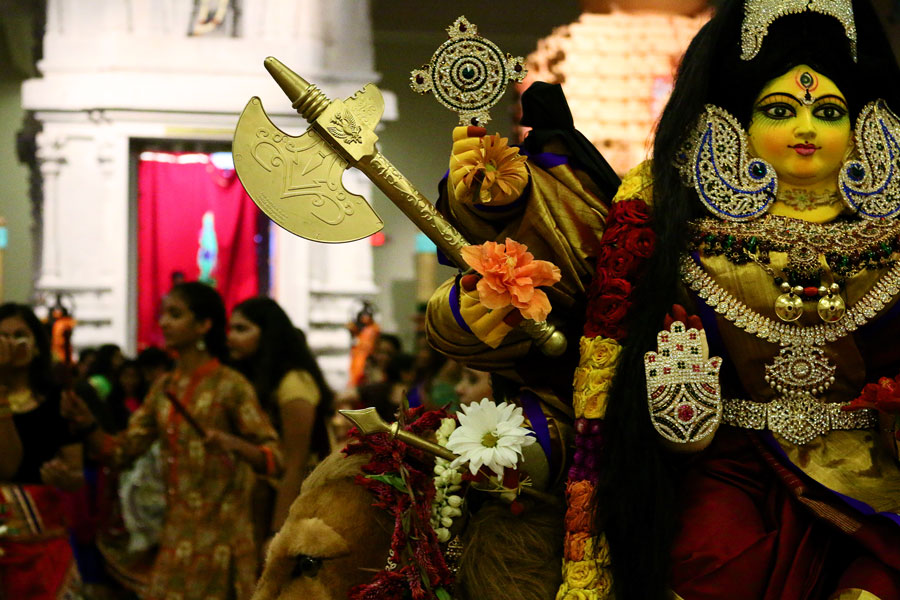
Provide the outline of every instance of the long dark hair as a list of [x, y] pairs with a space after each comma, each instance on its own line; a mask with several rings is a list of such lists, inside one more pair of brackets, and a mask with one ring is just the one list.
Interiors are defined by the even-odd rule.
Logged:
[[19, 317], [24, 321], [34, 337], [37, 352], [28, 367], [28, 377], [29, 387], [36, 396], [46, 397], [58, 390], [53, 374], [52, 365], [51, 346], [49, 337], [44, 325], [29, 306], [10, 302], [0, 305], [0, 321], [15, 317]]
[[321, 370], [307, 343], [305, 333], [294, 327], [290, 319], [277, 302], [267, 297], [258, 297], [246, 300], [235, 306], [232, 313], [239, 313], [261, 329], [258, 351], [252, 356], [234, 364], [253, 383], [261, 404], [279, 431], [281, 430], [280, 415], [275, 396], [278, 386], [286, 374], [292, 370], [305, 370], [312, 376], [318, 389], [320, 399], [316, 409], [316, 421], [313, 428], [311, 447], [322, 456], [328, 454], [330, 449], [324, 422], [333, 412], [333, 393], [325, 380]]
[[853, 63], [844, 29], [835, 18], [810, 12], [778, 18], [770, 27], [759, 55], [749, 62], [740, 59], [740, 30], [744, 12], [743, 0], [727, 0], [693, 40], [679, 68], [673, 92], [658, 124], [653, 151], [653, 227], [657, 237], [656, 248], [634, 293], [634, 302], [627, 318], [628, 333], [610, 394], [606, 420], [606, 439], [593, 506], [595, 532], [605, 532], [610, 546], [616, 598], [620, 600], [655, 600], [667, 597], [671, 545], [678, 528], [675, 504], [677, 463], [662, 449], [648, 417], [643, 354], [655, 347], [657, 334], [680, 291], [678, 259], [687, 246], [687, 222], [705, 212], [692, 189], [685, 188], [671, 160], [708, 102], [723, 107], [747, 126], [755, 99], [765, 83], [804, 63], [832, 79], [845, 94], [853, 117], [865, 102], [881, 97], [897, 107], [900, 73], [873, 8], [865, 0], [855, 2], [860, 63]]
[[196, 319], [201, 320], [210, 319], [212, 325], [204, 337], [207, 349], [210, 354], [221, 361], [227, 360], [228, 354], [226, 339], [226, 312], [223, 300], [218, 292], [207, 284], [194, 281], [175, 284], [169, 293], [177, 296], [185, 302]]

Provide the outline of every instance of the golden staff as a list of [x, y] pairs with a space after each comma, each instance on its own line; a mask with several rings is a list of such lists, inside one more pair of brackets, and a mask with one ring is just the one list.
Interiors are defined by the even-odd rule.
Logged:
[[[319, 88], [311, 84], [273, 57], [265, 59], [266, 68], [292, 102], [292, 107], [310, 123], [310, 128], [300, 136], [291, 136], [278, 129], [267, 116], [258, 97], [250, 100], [241, 115], [235, 133], [233, 148], [236, 171], [248, 194], [271, 219], [290, 232], [310, 240], [326, 242], [347, 242], [369, 236], [383, 228], [383, 222], [363, 198], [346, 190], [341, 183], [341, 174], [350, 166], [358, 168], [421, 230], [461, 269], [469, 269], [461, 256], [461, 249], [470, 244], [434, 207], [375, 147], [377, 137], [374, 131], [384, 109], [383, 97], [376, 86], [369, 84], [346, 100], [329, 100]], [[566, 338], [550, 324], [524, 320], [520, 326], [546, 355], [560, 356], [566, 349]]]

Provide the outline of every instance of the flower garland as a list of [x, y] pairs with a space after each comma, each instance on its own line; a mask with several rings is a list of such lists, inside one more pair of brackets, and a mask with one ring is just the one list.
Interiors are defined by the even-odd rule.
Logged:
[[590, 503], [598, 479], [597, 458], [603, 447], [603, 430], [608, 394], [621, 352], [621, 341], [626, 335], [624, 319], [631, 306], [633, 288], [647, 258], [652, 254], [655, 244], [655, 235], [650, 226], [650, 213], [646, 202], [631, 196], [639, 191], [635, 185], [635, 179], [641, 178], [641, 173], [637, 169], [623, 181], [618, 197], [629, 198], [614, 202], [607, 219], [606, 228], [600, 242], [595, 276], [588, 291], [588, 303], [584, 334], [580, 342], [580, 362], [575, 372], [573, 402], [576, 419], [576, 447], [566, 489], [567, 506], [563, 582], [556, 596], [557, 600], [604, 600], [609, 597], [612, 584], [609, 551], [605, 536], [596, 536], [591, 528]]
[[[395, 523], [390, 550], [390, 563], [388, 568], [377, 573], [370, 583], [357, 586], [350, 590], [349, 600], [402, 600], [410, 598], [414, 600], [450, 600], [449, 589], [454, 579], [441, 551], [437, 534], [430, 524], [436, 491], [432, 477], [432, 458], [424, 452], [401, 442], [384, 433], [365, 436], [355, 428], [350, 433], [352, 440], [343, 451], [347, 456], [364, 452], [371, 455], [371, 460], [362, 469], [365, 474], [357, 476], [356, 482], [369, 490], [374, 496], [373, 505], [393, 513]], [[442, 419], [448, 415], [443, 411], [426, 411], [422, 406], [406, 412], [404, 430], [424, 437], [438, 429]]]
[[[435, 496], [432, 506], [430, 523], [440, 543], [447, 543], [450, 539], [450, 529], [453, 524], [453, 519], [462, 515], [463, 498], [458, 494], [462, 489], [462, 474], [460, 468], [451, 468], [451, 462], [436, 456], [435, 461], [433, 482], [435, 487]], [[455, 418], [446, 418], [441, 420], [441, 425], [435, 433], [437, 443], [443, 447], [447, 447], [447, 443], [450, 436], [456, 428], [457, 424]]]

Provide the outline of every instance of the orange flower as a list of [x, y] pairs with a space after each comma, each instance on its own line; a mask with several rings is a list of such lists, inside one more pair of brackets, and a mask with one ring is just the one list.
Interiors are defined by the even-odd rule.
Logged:
[[466, 247], [462, 251], [462, 257], [472, 268], [482, 276], [476, 286], [481, 304], [490, 309], [500, 309], [511, 305], [519, 310], [523, 317], [540, 322], [545, 320], [551, 309], [549, 299], [543, 291], [535, 288], [540, 286], [556, 284], [561, 278], [560, 269], [548, 261], [536, 260], [524, 245], [507, 238], [505, 244], [488, 241], [483, 244]]
[[567, 483], [566, 490], [568, 508], [565, 517], [567, 535], [580, 532], [589, 532], [591, 529], [591, 524], [590, 501], [593, 493], [594, 487], [592, 483], [588, 481], [571, 481]]
[[569, 507], [584, 511], [589, 511], [590, 501], [594, 491], [594, 485], [589, 481], [584, 480], [580, 481], [571, 481], [567, 483], [566, 488], [567, 499]]
[[507, 138], [501, 138], [498, 134], [482, 137], [482, 145], [474, 152], [461, 158], [460, 166], [466, 170], [462, 180], [470, 190], [480, 179], [479, 201], [483, 204], [489, 204], [494, 198], [501, 205], [517, 199], [527, 183], [528, 177], [524, 157], [518, 154], [518, 149], [509, 147]]
[[580, 561], [585, 559], [585, 548], [591, 536], [586, 532], [578, 532], [574, 533], [567, 533], [565, 537], [564, 548], [564, 555], [567, 561]]

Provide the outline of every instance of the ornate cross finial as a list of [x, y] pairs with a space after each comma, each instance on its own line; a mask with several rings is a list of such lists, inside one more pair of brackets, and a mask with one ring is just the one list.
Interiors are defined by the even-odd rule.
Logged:
[[745, 16], [742, 28], [742, 60], [751, 60], [757, 55], [770, 26], [776, 19], [789, 14], [797, 14], [807, 11], [816, 12], [836, 18], [844, 27], [850, 43], [852, 59], [857, 61], [857, 35], [852, 4], [852, 0], [745, 0]]
[[526, 74], [523, 58], [505, 54], [492, 42], [478, 35], [476, 26], [468, 22], [464, 16], [460, 16], [447, 30], [451, 38], [439, 47], [433, 55], [430, 62], [419, 69], [412, 71], [410, 80], [412, 89], [421, 94], [433, 92], [438, 101], [451, 110], [459, 113], [459, 124], [484, 126], [490, 119], [487, 111], [499, 101], [505, 91], [509, 80], [521, 82]]

